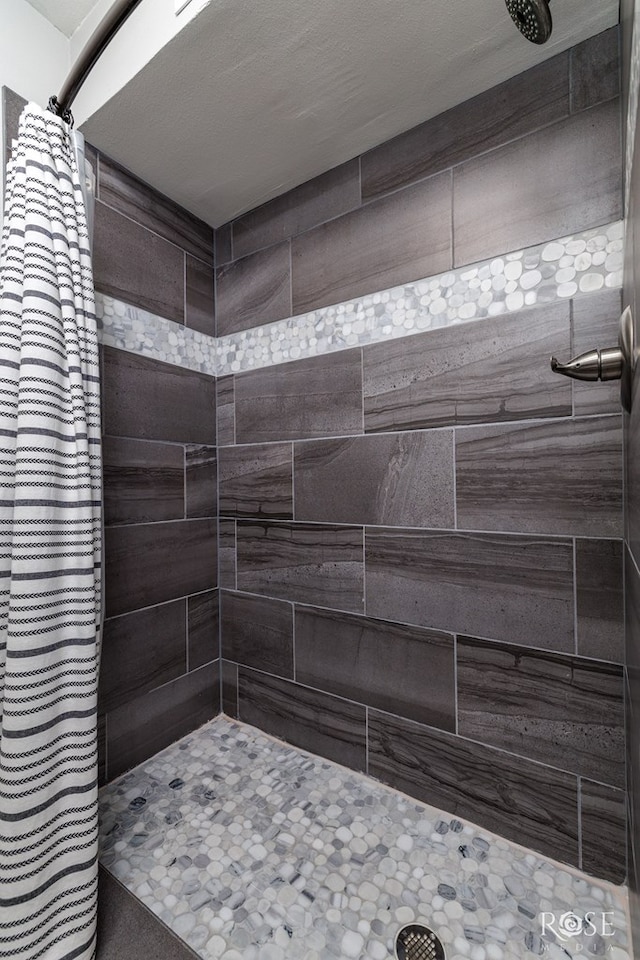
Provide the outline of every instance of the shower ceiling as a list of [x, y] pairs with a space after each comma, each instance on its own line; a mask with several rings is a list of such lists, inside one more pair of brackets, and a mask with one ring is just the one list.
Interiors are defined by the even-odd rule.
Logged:
[[69, 38], [88, 14], [97, 4], [98, 0], [27, 0], [30, 4], [64, 34]]
[[503, 0], [296, 0], [213, 0], [146, 64], [126, 85], [81, 125], [90, 141], [198, 216], [215, 226], [293, 187], [618, 22], [618, 0], [554, 0], [554, 31], [550, 42], [541, 48], [527, 42], [514, 27]]

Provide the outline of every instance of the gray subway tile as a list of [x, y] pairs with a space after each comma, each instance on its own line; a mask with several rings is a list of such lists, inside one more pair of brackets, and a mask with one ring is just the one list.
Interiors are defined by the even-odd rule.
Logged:
[[328, 525], [238, 520], [237, 525], [237, 586], [239, 590], [294, 601], [356, 612], [363, 611], [363, 580], [362, 527], [332, 527]]
[[457, 520], [459, 528], [589, 536], [616, 537], [622, 535], [622, 423], [618, 416], [539, 423], [475, 427], [456, 431], [456, 488]]
[[581, 658], [529, 650], [507, 644], [498, 644], [459, 635], [456, 643], [458, 730], [461, 735], [558, 768], [619, 787], [623, 787], [625, 764], [624, 745], [623, 679], [621, 666]]
[[297, 606], [295, 616], [295, 647], [296, 681], [333, 694], [437, 727], [455, 732], [454, 637], [449, 634], [325, 610]]
[[106, 525], [179, 519], [184, 518], [184, 448], [178, 444], [170, 444], [107, 436], [103, 438], [104, 517]]
[[[575, 356], [598, 347], [616, 346], [618, 341], [619, 318], [622, 311], [621, 302], [621, 292], [617, 290], [610, 290], [585, 297], [578, 297], [572, 303], [572, 341], [571, 356]], [[575, 380], [573, 384], [574, 413], [581, 416], [620, 412], [620, 381], [592, 383]], [[563, 355], [558, 359], [565, 359]]]
[[577, 114], [455, 168], [454, 173], [454, 207], [453, 211], [454, 265], [458, 266], [567, 235], [619, 219], [622, 215], [620, 135], [620, 107], [617, 99]]
[[239, 705], [240, 719], [292, 744], [357, 770], [364, 770], [366, 761], [366, 729], [365, 708], [318, 691], [311, 690], [288, 681], [239, 667]]
[[219, 597], [217, 589], [192, 596], [187, 599], [188, 652], [188, 666], [191, 671], [219, 658], [220, 654], [219, 633]]
[[589, 875], [604, 879], [616, 884], [624, 884], [627, 878], [626, 861], [626, 825], [625, 792], [600, 783], [582, 779], [580, 785], [581, 817], [581, 869]]
[[216, 379], [217, 417], [217, 441], [219, 446], [235, 444], [235, 399], [234, 376], [226, 376]]
[[452, 430], [431, 432], [412, 432], [295, 443], [294, 498], [296, 520], [403, 526], [454, 527], [453, 458], [453, 441]]
[[289, 242], [286, 242], [218, 267], [216, 271], [216, 320], [218, 336], [223, 336], [291, 316], [291, 279]]
[[617, 25], [572, 47], [569, 53], [570, 59], [571, 91], [571, 111], [576, 112], [619, 96], [620, 90], [619, 28]]
[[554, 353], [564, 358], [570, 352], [570, 307], [568, 303], [559, 303], [499, 317], [436, 330], [364, 347], [364, 383], [365, 429], [368, 433], [388, 430], [571, 415], [571, 384], [551, 371], [548, 357]]
[[222, 591], [221, 596], [222, 656], [227, 660], [283, 677], [293, 678], [293, 610], [291, 604], [278, 600]]
[[292, 241], [292, 279], [293, 313], [300, 313], [441, 272], [451, 267], [451, 173], [445, 172], [386, 198], [374, 202], [305, 233]]
[[222, 447], [219, 452], [220, 488], [220, 514], [227, 517], [261, 517], [293, 519], [292, 486], [292, 443], [277, 443], [272, 444], [256, 444]]
[[235, 258], [243, 257], [261, 248], [287, 240], [311, 228], [352, 210], [360, 205], [360, 181], [359, 160], [356, 158], [330, 170], [237, 218], [233, 223], [233, 253]]
[[573, 573], [573, 550], [571, 541], [533, 537], [374, 528], [367, 527], [365, 536], [366, 598], [366, 615], [452, 632], [469, 634], [554, 650], [574, 652]]
[[462, 162], [564, 117], [569, 114], [569, 77], [568, 54], [563, 53], [548, 60], [435, 117], [364, 154], [362, 158], [362, 193], [365, 200], [399, 188]]
[[214, 283], [213, 268], [210, 263], [205, 263], [187, 254], [185, 260], [185, 322], [186, 326], [212, 337], [216, 336], [215, 321], [214, 296]]
[[216, 447], [210, 446], [188, 444], [185, 448], [185, 466], [186, 516], [190, 518], [213, 517], [217, 516], [217, 472]]
[[231, 662], [222, 659], [222, 712], [228, 716], [234, 718], [238, 718], [238, 664]]
[[578, 866], [578, 800], [577, 779], [571, 775], [411, 721], [370, 710], [368, 723], [369, 773], [396, 788], [452, 815], [468, 819], [504, 837], [574, 866]]
[[591, 539], [576, 539], [576, 589], [578, 652], [583, 656], [620, 663], [624, 662], [624, 623], [623, 544], [621, 540]]
[[221, 518], [219, 522], [219, 584], [221, 588], [236, 590], [236, 520]]
[[361, 350], [355, 349], [296, 361], [245, 373], [235, 377], [235, 399], [236, 439], [238, 443], [259, 442], [328, 436], [362, 434], [362, 375]]
[[93, 270], [96, 290], [179, 323], [184, 323], [184, 254], [181, 249], [97, 200], [95, 208], [93, 255]]

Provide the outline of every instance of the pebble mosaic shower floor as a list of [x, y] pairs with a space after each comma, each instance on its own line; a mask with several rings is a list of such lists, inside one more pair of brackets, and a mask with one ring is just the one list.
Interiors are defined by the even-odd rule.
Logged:
[[578, 956], [628, 960], [625, 890], [575, 872], [344, 768], [274, 740], [251, 727], [219, 717], [101, 790], [101, 862], [201, 957], [216, 960], [382, 960], [394, 956], [395, 935], [404, 924], [422, 922], [432, 927], [443, 942], [448, 960], [532, 960], [535, 956], [559, 960]]

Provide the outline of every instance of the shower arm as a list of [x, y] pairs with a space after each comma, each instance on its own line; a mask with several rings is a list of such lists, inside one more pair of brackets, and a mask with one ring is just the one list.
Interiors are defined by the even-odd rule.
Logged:
[[73, 124], [71, 106], [93, 67], [108, 45], [121, 27], [142, 0], [114, 0], [111, 7], [89, 39], [73, 66], [58, 96], [52, 96], [49, 101], [48, 108], [68, 123]]

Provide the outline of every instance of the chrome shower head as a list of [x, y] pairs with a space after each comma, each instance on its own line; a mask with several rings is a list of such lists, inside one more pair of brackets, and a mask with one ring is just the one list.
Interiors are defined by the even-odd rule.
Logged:
[[522, 34], [530, 41], [537, 44], [544, 44], [550, 37], [552, 30], [552, 20], [548, 0], [505, 0], [508, 11], [514, 22]]

